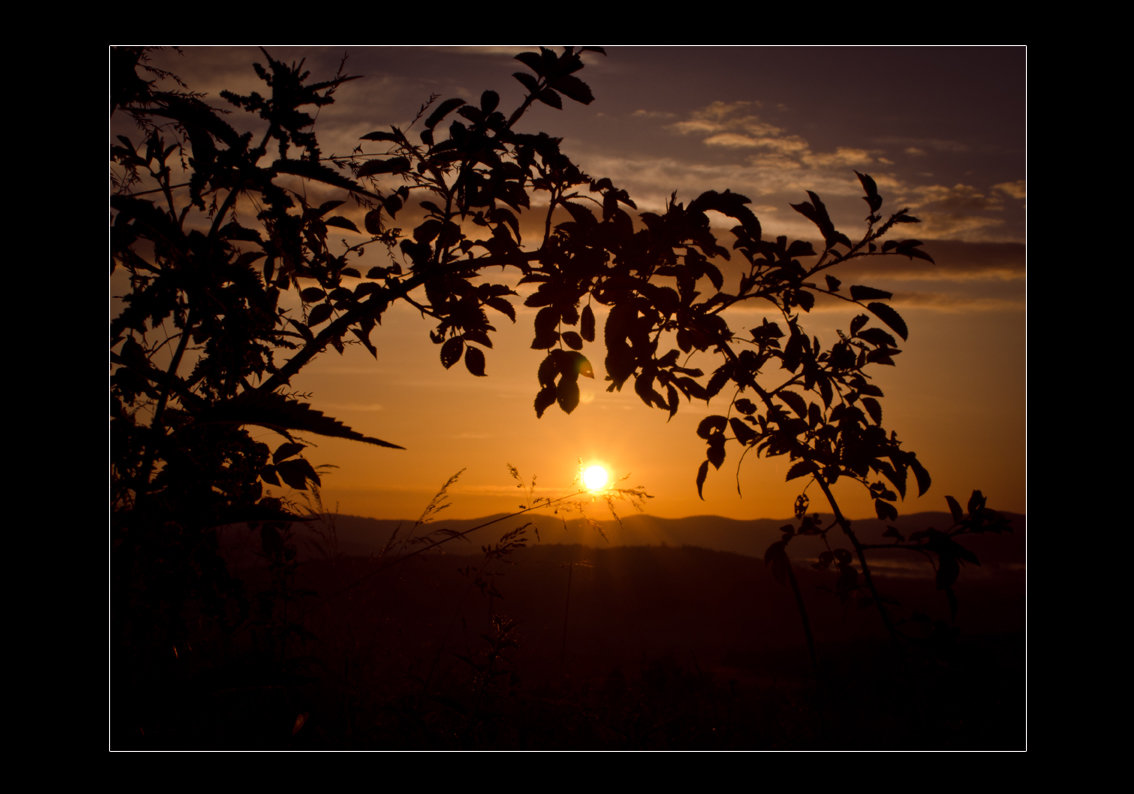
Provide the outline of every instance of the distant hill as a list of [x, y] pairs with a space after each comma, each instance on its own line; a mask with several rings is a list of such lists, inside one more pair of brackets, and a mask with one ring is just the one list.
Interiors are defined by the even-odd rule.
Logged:
[[[648, 546], [661, 547], [695, 547], [762, 558], [768, 546], [781, 537], [781, 527], [791, 519], [736, 520], [717, 516], [698, 516], [669, 519], [637, 514], [614, 520], [597, 521], [532, 513], [521, 517], [491, 516], [475, 519], [442, 520], [416, 527], [413, 522], [332, 514], [296, 529], [305, 558], [333, 554], [362, 557], [380, 555], [387, 546], [402, 554], [455, 533], [469, 533], [438, 547], [450, 554], [478, 552], [482, 546], [498, 542], [504, 534], [528, 523], [529, 544], [575, 545], [596, 548]], [[1006, 513], [1014, 532], [965, 538], [963, 542], [982, 561], [979, 570], [967, 565], [967, 571], [990, 573], [1001, 568], [1022, 569], [1026, 561], [1026, 519], [1024, 515]], [[904, 534], [931, 527], [943, 529], [952, 525], [949, 514], [942, 512], [926, 512], [903, 516], [892, 524]], [[904, 551], [890, 555], [875, 551], [876, 567], [899, 572], [930, 571], [925, 561]], [[866, 519], [853, 521], [854, 530], [865, 543], [888, 543], [883, 534], [890, 522]], [[802, 561], [817, 556], [823, 547], [815, 538], [797, 538], [791, 546], [792, 558]], [[831, 537], [842, 537], [837, 529]]]

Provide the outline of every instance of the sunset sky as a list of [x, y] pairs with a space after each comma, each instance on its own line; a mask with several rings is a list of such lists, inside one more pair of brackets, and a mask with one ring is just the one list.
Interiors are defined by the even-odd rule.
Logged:
[[[563, 138], [563, 148], [585, 172], [626, 188], [642, 211], [660, 211], [672, 192], [685, 203], [707, 189], [748, 195], [767, 235], [814, 236], [815, 228], [791, 208], [813, 190], [826, 202], [841, 230], [854, 238], [867, 211], [855, 170], [874, 176], [889, 212], [908, 206], [923, 224], [903, 230], [922, 241], [937, 263], [883, 257], [856, 268], [854, 281], [889, 290], [911, 333], [895, 366], [878, 373], [886, 423], [934, 476], [930, 493], [899, 505], [900, 511], [944, 510], [946, 493], [964, 500], [979, 487], [997, 510], [1026, 511], [1026, 289], [1027, 61], [1025, 48], [611, 47], [602, 55], [587, 53], [582, 78], [596, 98], [589, 106], [567, 101], [562, 112], [541, 105], [525, 116], [520, 128]], [[571, 494], [578, 461], [602, 461], [629, 486], [642, 486], [652, 495], [645, 512], [664, 517], [714, 514], [737, 518], [788, 517], [804, 480], [784, 482], [787, 460], [747, 457], [738, 475], [736, 445], [699, 500], [694, 479], [706, 447], [694, 430], [705, 415], [726, 410], [725, 394], [709, 404], [684, 402], [675, 418], [643, 405], [629, 385], [622, 394], [605, 392], [601, 338], [583, 350], [596, 367], [596, 379], [581, 381], [583, 403], [569, 416], [554, 408], [538, 419], [533, 408], [541, 352], [530, 349], [534, 312], [517, 301], [517, 325], [500, 316], [484, 379], [458, 366], [445, 371], [428, 333], [433, 324], [405, 306], [389, 313], [376, 330], [377, 362], [359, 346], [326, 353], [291, 383], [316, 406], [361, 432], [401, 444], [405, 452], [312, 437], [311, 463], [337, 466], [324, 475], [323, 502], [337, 512], [386, 518], [415, 518], [450, 475], [466, 470], [450, 493], [452, 518], [511, 511], [522, 501], [505, 465], [538, 478], [539, 496]], [[346, 54], [346, 73], [363, 76], [339, 88], [335, 104], [320, 111], [315, 129], [324, 154], [349, 154], [368, 131], [408, 125], [431, 94], [476, 101], [484, 89], [495, 89], [509, 111], [522, 97], [514, 54], [534, 47], [406, 47], [267, 47], [274, 57], [287, 61], [304, 59], [314, 78], [329, 79]], [[256, 91], [255, 47], [189, 47], [154, 57], [220, 108], [219, 90]], [[854, 313], [817, 308], [803, 325], [825, 340]], [[839, 493], [851, 518], [873, 515], [872, 504], [850, 485]]]

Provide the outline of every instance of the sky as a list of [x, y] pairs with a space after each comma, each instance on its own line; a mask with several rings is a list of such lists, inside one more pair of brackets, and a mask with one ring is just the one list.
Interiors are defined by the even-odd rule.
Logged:
[[[855, 169], [873, 176], [890, 212], [907, 206], [923, 223], [906, 234], [922, 240], [936, 264], [887, 256], [856, 267], [854, 281], [889, 290], [911, 333], [895, 366], [879, 373], [885, 421], [934, 476], [930, 493], [898, 505], [902, 512], [946, 509], [946, 493], [965, 501], [973, 489], [983, 490], [992, 508], [1026, 512], [1026, 294], [1027, 59], [1024, 47], [610, 47], [586, 57], [582, 78], [596, 97], [589, 106], [565, 100], [563, 111], [537, 105], [521, 122], [522, 130], [549, 132], [584, 171], [627, 189], [641, 211], [660, 211], [671, 193], [686, 203], [707, 189], [748, 195], [767, 236], [813, 237], [815, 227], [788, 206], [816, 191], [841, 229], [853, 237], [866, 213]], [[533, 309], [519, 308], [516, 326], [501, 317], [484, 378], [442, 367], [428, 320], [404, 306], [388, 314], [372, 337], [379, 351], [377, 362], [359, 346], [324, 354], [291, 382], [319, 408], [361, 432], [406, 446], [402, 451], [315, 437], [307, 458], [324, 469], [322, 499], [328, 510], [384, 518], [416, 518], [450, 476], [463, 472], [448, 492], [449, 517], [471, 517], [511, 511], [527, 500], [506, 469], [513, 465], [543, 498], [571, 495], [580, 462], [602, 461], [624, 486], [641, 486], [651, 495], [644, 512], [664, 517], [713, 514], [737, 518], [789, 517], [803, 480], [784, 482], [787, 460], [748, 457], [738, 469], [736, 448], [698, 496], [694, 478], [706, 448], [694, 431], [704, 415], [724, 412], [728, 405], [684, 402], [675, 418], [643, 405], [632, 389], [608, 394], [603, 383], [601, 337], [583, 351], [596, 366], [596, 380], [582, 380], [582, 404], [569, 416], [554, 408], [537, 419], [533, 406], [542, 351], [530, 350]], [[431, 95], [475, 101], [486, 88], [500, 92], [502, 108], [516, 107], [522, 97], [514, 54], [536, 47], [404, 47], [267, 47], [275, 59], [304, 62], [316, 79], [331, 78], [346, 55], [345, 72], [362, 77], [339, 87], [334, 105], [321, 109], [315, 127], [324, 154], [349, 154], [369, 131], [408, 126]], [[187, 47], [153, 57], [220, 108], [219, 90], [256, 91], [256, 47]], [[835, 491], [850, 518], [872, 516], [871, 502], [852, 484]], [[817, 308], [803, 325], [823, 339], [850, 316]], [[583, 510], [598, 519], [610, 513], [583, 497]]]

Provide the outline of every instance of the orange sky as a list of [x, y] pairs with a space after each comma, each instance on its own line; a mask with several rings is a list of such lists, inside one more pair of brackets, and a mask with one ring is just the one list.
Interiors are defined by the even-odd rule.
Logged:
[[[895, 367], [879, 374], [886, 422], [929, 469], [935, 482], [927, 496], [898, 506], [904, 511], [945, 509], [944, 494], [963, 498], [979, 487], [995, 509], [1026, 511], [1026, 50], [984, 48], [610, 48], [579, 74], [594, 89], [595, 103], [533, 113], [527, 125], [564, 137], [563, 148], [592, 176], [609, 176], [636, 199], [640, 210], [656, 210], [673, 189], [686, 202], [707, 188], [748, 194], [767, 234], [806, 235], [809, 225], [786, 206], [815, 189], [852, 238], [864, 211], [854, 169], [874, 175], [890, 211], [906, 205], [925, 222], [914, 232], [938, 264], [883, 259], [860, 270], [860, 282], [892, 291], [911, 332]], [[803, 480], [784, 483], [785, 461], [748, 458], [737, 474], [735, 447], [719, 472], [711, 472], [701, 502], [693, 481], [705, 447], [694, 431], [700, 419], [725, 407], [685, 402], [675, 419], [645, 407], [629, 387], [622, 394], [605, 392], [601, 342], [583, 349], [597, 369], [595, 381], [582, 380], [583, 402], [570, 417], [553, 408], [538, 420], [532, 406], [541, 351], [530, 350], [532, 310], [520, 308], [515, 327], [501, 315], [485, 379], [442, 367], [426, 321], [404, 306], [387, 314], [372, 338], [380, 351], [377, 363], [359, 345], [326, 353], [291, 383], [317, 407], [360, 431], [403, 445], [405, 452], [313, 437], [312, 463], [337, 466], [324, 476], [323, 502], [342, 513], [414, 519], [451, 474], [466, 470], [450, 494], [449, 516], [470, 517], [514, 509], [522, 500], [505, 464], [537, 477], [542, 497], [569, 494], [578, 460], [600, 460], [653, 495], [645, 511], [668, 518], [707, 513], [739, 518], [788, 517]], [[472, 98], [488, 87], [501, 91], [504, 106], [518, 98], [516, 48], [500, 49], [350, 48], [347, 72], [366, 76], [339, 89], [336, 104], [321, 111], [316, 129], [325, 152], [347, 153], [367, 131], [408, 123], [431, 93]], [[191, 48], [162, 62], [199, 90], [250, 89], [255, 48]], [[316, 77], [331, 77], [344, 49], [271, 49], [275, 58], [304, 58]], [[817, 308], [807, 328], [822, 338], [847, 316]], [[850, 488], [841, 494], [850, 517], [873, 515], [870, 501]]]

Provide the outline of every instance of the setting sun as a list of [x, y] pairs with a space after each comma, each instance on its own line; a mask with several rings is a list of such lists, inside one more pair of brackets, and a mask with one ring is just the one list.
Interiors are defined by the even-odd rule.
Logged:
[[589, 491], [596, 492], [603, 490], [607, 486], [609, 479], [609, 475], [607, 470], [604, 466], [597, 464], [593, 464], [582, 470], [582, 481], [584, 485]]

